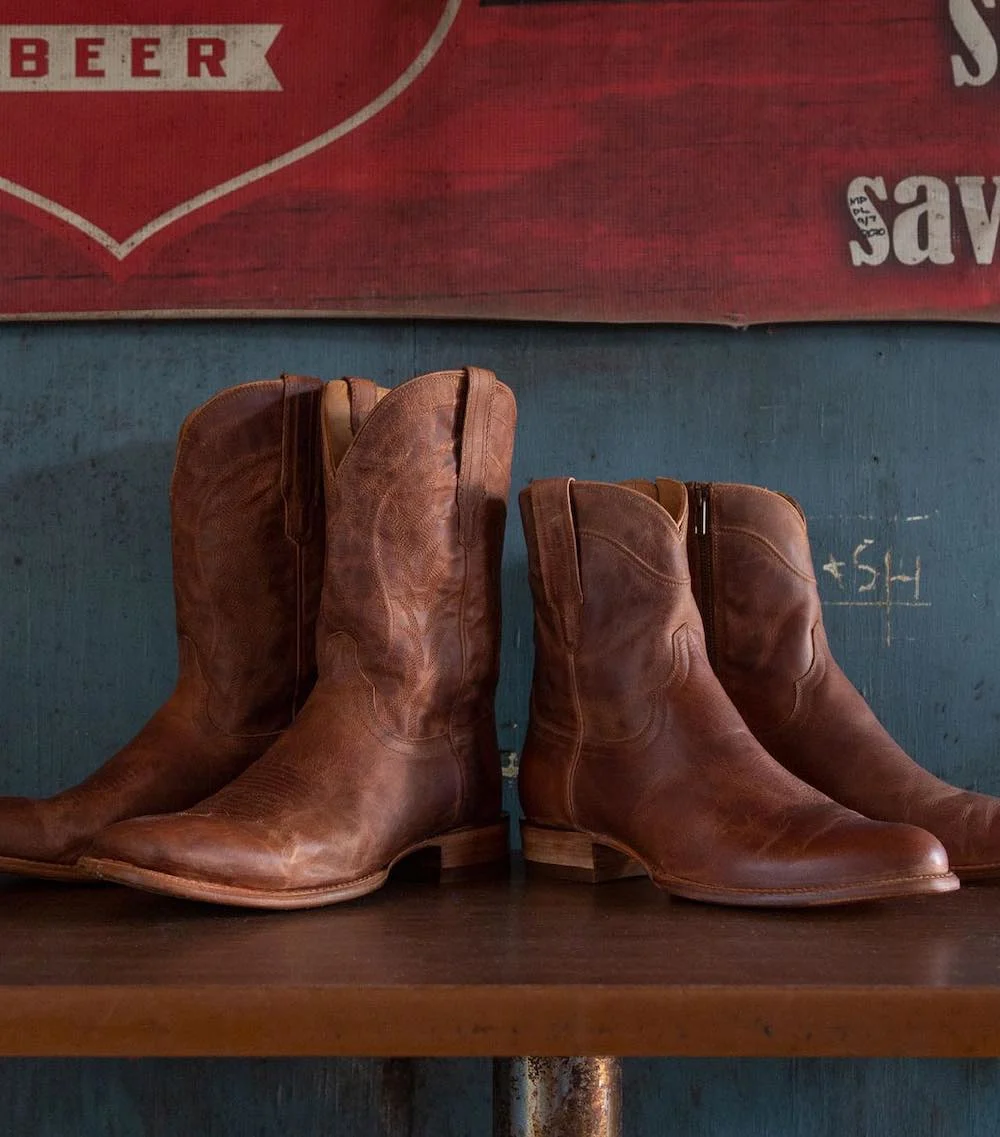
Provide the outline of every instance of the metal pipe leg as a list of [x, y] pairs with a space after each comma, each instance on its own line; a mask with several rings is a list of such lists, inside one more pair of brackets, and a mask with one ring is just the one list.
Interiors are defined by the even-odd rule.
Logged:
[[494, 1060], [494, 1137], [621, 1137], [621, 1061], [615, 1057], [578, 1058], [547, 1058], [530, 1057]]
[[391, 1059], [381, 1061], [379, 1065], [379, 1079], [378, 1108], [379, 1119], [378, 1137], [411, 1137], [413, 1129], [414, 1061], [410, 1059]]

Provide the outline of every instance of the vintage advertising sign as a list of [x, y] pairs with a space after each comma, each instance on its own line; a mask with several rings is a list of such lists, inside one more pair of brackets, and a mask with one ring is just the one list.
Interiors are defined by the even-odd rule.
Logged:
[[258, 313], [432, 315], [559, 319], [749, 322], [810, 319], [999, 318], [1000, 134], [994, 129], [1000, 104], [1000, 14], [993, 0], [849, 0], [834, 5], [793, 0], [310, 0], [80, 0], [0, 0], [0, 316]]

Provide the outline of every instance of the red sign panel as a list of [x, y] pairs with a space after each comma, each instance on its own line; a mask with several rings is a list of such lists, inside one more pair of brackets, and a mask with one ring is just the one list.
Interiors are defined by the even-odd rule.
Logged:
[[903, 317], [998, 318], [1000, 286], [994, 265], [1000, 217], [1000, 144], [996, 132], [1000, 14], [989, 0], [846, 0], [836, 6], [789, 0], [676, 0], [480, 3], [475, 0], [216, 0], [83, 0], [68, 23], [63, 0], [0, 0], [0, 315], [232, 313], [365, 313], [609, 320], [758, 321]]

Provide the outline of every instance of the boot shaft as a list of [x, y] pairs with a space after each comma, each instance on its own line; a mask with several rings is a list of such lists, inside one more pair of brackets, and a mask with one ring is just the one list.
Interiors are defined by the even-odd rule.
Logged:
[[318, 434], [320, 401], [323, 385], [320, 380], [287, 376], [226, 389], [190, 414], [181, 428], [171, 486], [171, 511], [175, 598], [180, 658], [180, 683], [194, 691], [212, 727], [232, 735], [271, 734], [288, 726], [315, 681], [315, 629], [323, 562], [322, 488]]
[[361, 388], [351, 393], [355, 436], [338, 464], [331, 453], [331, 419], [324, 414], [327, 554], [321, 620], [320, 671], [330, 670], [346, 646], [371, 686], [377, 720], [394, 735], [408, 739], [476, 734], [487, 719], [493, 748], [492, 714], [499, 659], [500, 615], [500, 564], [516, 412], [512, 393], [490, 372], [470, 368], [423, 375], [391, 391], [376, 404]]
[[677, 635], [681, 630], [701, 638], [701, 621], [691, 595], [685, 544], [687, 507], [682, 484], [662, 479], [657, 484], [635, 481], [620, 485], [562, 479], [537, 481], [519, 495], [528, 550], [530, 580], [535, 606], [535, 661], [532, 690], [532, 723], [590, 742], [610, 742], [635, 736], [649, 716], [648, 692], [668, 682], [678, 659]]
[[763, 729], [784, 721], [795, 706], [796, 684], [810, 671], [818, 650], [826, 651], [821, 611], [804, 515], [795, 500], [760, 487], [722, 483], [688, 484], [690, 510], [695, 521], [689, 533], [688, 544], [694, 593], [704, 620], [711, 660], [727, 691], [751, 727]]

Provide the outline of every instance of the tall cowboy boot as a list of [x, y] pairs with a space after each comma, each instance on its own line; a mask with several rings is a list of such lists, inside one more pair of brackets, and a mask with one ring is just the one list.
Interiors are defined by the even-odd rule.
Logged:
[[621, 486], [564, 479], [536, 481], [520, 495], [535, 605], [535, 665], [529, 728], [520, 774], [525, 859], [554, 872], [595, 881], [647, 873], [664, 890], [691, 899], [738, 905], [805, 906], [952, 890], [958, 887], [940, 842], [919, 828], [871, 821], [837, 804], [785, 771], [754, 739], [713, 674], [706, 655], [703, 627], [691, 590], [685, 543], [688, 513], [684, 484], [665, 480]]
[[187, 417], [180, 433], [171, 488], [171, 516], [179, 669], [175, 691], [136, 737], [81, 784], [46, 800], [0, 797], [0, 871], [63, 880], [88, 879], [75, 863], [99, 830], [126, 817], [183, 809], [218, 789], [259, 757], [290, 722], [307, 696], [315, 678], [314, 629], [322, 573], [323, 529], [318, 427], [322, 381], [287, 377], [241, 385], [221, 392]]
[[897, 745], [835, 662], [826, 639], [804, 515], [792, 498], [754, 486], [714, 483], [688, 486], [697, 528], [689, 544], [695, 591], [708, 633], [710, 657], [725, 690], [762, 744], [790, 771], [838, 801], [870, 817], [920, 826], [936, 835], [947, 850], [954, 872], [962, 879], [1000, 877], [1000, 799], [952, 787], [919, 766]]
[[126, 821], [102, 833], [84, 865], [99, 876], [134, 886], [194, 899], [265, 908], [302, 908], [350, 899], [380, 888], [394, 864], [413, 853], [426, 852], [442, 873], [507, 862], [507, 826], [500, 813], [500, 770], [493, 715], [500, 627], [499, 571], [515, 416], [514, 397], [491, 373], [473, 368], [423, 375], [389, 392], [369, 413], [337, 466], [328, 444], [337, 432], [338, 410], [324, 399], [327, 557], [317, 641], [320, 678], [296, 722], [255, 765], [211, 798], [183, 814]]

